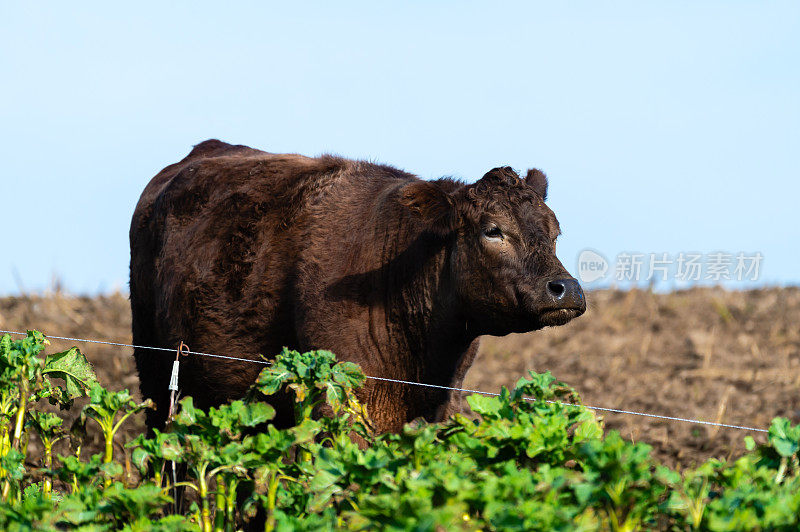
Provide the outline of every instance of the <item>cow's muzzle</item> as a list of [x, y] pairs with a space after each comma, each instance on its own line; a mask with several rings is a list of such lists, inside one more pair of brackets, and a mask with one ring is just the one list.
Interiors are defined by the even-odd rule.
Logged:
[[586, 308], [586, 301], [584, 293], [579, 283], [572, 277], [546, 281], [546, 296], [547, 302], [540, 313], [540, 320], [547, 325], [562, 325], [579, 316], [585, 312]]
[[553, 301], [560, 308], [565, 308], [585, 310], [586, 305], [583, 290], [575, 278], [565, 278], [549, 281], [546, 285], [547, 293]]

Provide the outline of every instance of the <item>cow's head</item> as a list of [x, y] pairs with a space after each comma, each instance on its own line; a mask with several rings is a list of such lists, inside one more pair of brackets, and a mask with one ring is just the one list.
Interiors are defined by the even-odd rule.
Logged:
[[561, 325], [582, 314], [586, 308], [585, 297], [579, 284], [566, 270], [555, 254], [556, 237], [561, 233], [554, 213], [544, 204], [547, 193], [547, 178], [538, 170], [530, 170], [524, 180], [509, 167], [492, 169], [473, 185], [455, 187], [448, 181], [416, 181], [405, 186], [401, 192], [401, 200], [425, 225], [428, 230], [444, 236], [449, 235], [452, 248], [450, 267], [457, 286], [458, 298], [471, 327], [479, 334], [503, 335], [508, 333], [529, 331], [552, 325]]

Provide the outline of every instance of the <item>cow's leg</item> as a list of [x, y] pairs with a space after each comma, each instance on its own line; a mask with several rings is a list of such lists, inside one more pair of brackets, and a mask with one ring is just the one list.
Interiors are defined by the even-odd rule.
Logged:
[[[139, 378], [140, 390], [143, 399], [151, 399], [154, 403], [154, 408], [147, 410], [145, 414], [146, 425], [150, 432], [155, 428], [162, 429], [168, 413], [169, 399], [168, 386], [170, 378], [173, 357], [167, 352], [148, 349], [135, 348], [133, 353]], [[136, 293], [133, 282], [131, 288], [132, 334], [133, 344], [143, 346], [160, 346], [152, 316], [153, 306]]]

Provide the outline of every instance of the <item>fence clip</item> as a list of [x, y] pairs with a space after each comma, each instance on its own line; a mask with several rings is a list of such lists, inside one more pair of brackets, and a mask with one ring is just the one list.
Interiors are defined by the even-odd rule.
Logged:
[[176, 359], [173, 363], [171, 375], [169, 384], [168, 389], [171, 391], [178, 391], [178, 386], [179, 364], [179, 360]]
[[178, 390], [179, 364], [179, 359], [181, 355], [188, 356], [189, 348], [182, 340], [176, 352], [176, 358], [173, 363], [171, 375], [168, 388], [170, 391], [177, 392]]

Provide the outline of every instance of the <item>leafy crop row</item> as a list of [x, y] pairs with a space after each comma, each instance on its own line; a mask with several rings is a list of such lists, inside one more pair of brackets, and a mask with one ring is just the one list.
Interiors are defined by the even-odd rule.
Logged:
[[[112, 392], [98, 384], [89, 364], [77, 349], [42, 357], [47, 340], [36, 331], [21, 340], [0, 338], [0, 527], [9, 530], [50, 529], [111, 530], [233, 530], [243, 528], [270, 530], [384, 529], [397, 530], [643, 530], [796, 530], [800, 525], [800, 429], [779, 418], [772, 422], [768, 444], [758, 447], [748, 438], [749, 453], [732, 463], [714, 460], [680, 473], [653, 462], [647, 444], [626, 442], [615, 431], [605, 433], [593, 413], [580, 405], [576, 393], [547, 374], [532, 374], [496, 397], [473, 395], [466, 399], [479, 421], [458, 414], [439, 424], [410, 424], [399, 434], [373, 435], [368, 415], [354, 393], [366, 380], [357, 365], [337, 362], [326, 350], [307, 353], [284, 351], [265, 369], [245, 398], [204, 412], [194, 406], [191, 397], [184, 398], [168, 429], [121, 442], [119, 427], [149, 404], [135, 402], [127, 391]], [[270, 395], [288, 389], [295, 401], [296, 427], [280, 430], [269, 424], [275, 413], [267, 401]], [[68, 410], [79, 395], [88, 397], [75, 423], [68, 430], [60, 416], [42, 410], [44, 400]], [[88, 430], [102, 433], [103, 452], [87, 456], [81, 449]], [[42, 456], [29, 456], [28, 441], [33, 433], [42, 442]]]

